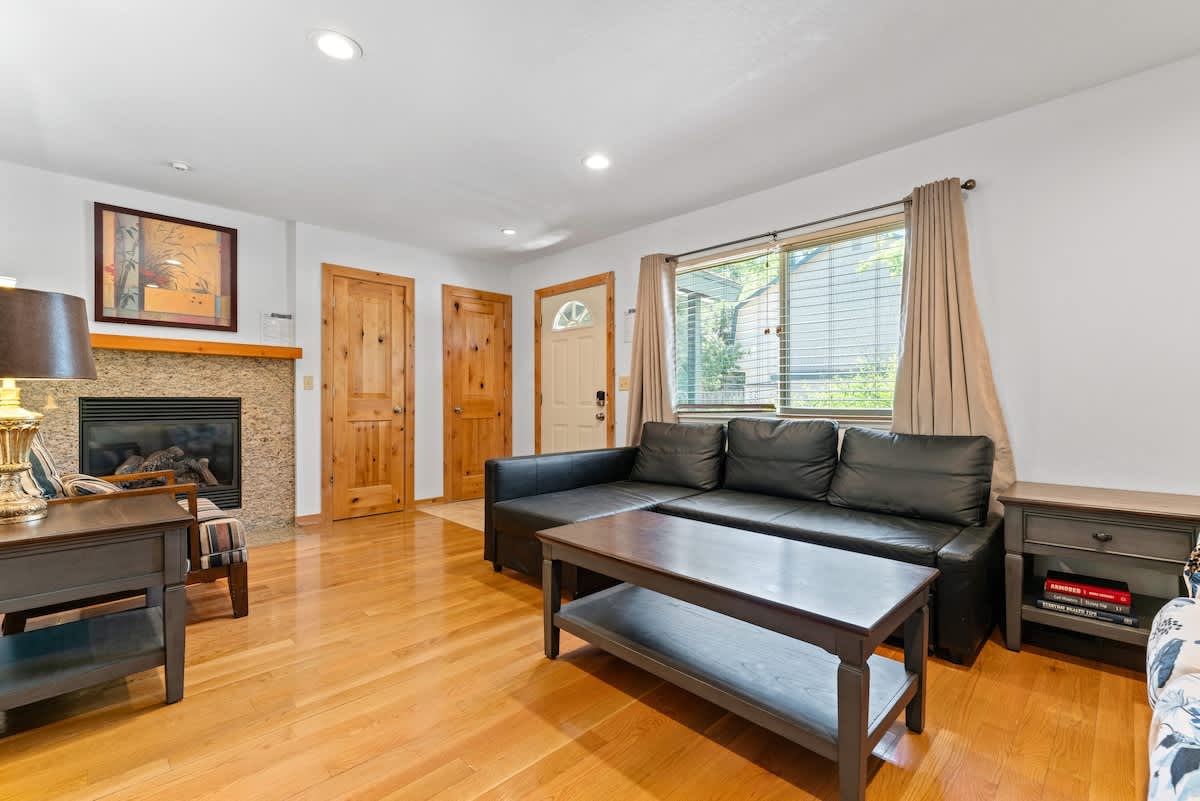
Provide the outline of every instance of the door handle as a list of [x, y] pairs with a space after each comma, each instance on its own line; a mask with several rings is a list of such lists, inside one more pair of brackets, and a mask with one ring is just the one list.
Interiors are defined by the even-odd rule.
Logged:
[[461, 407], [454, 407], [452, 411], [456, 414], [460, 414], [460, 416], [463, 412], [463, 408]]
[[405, 407], [399, 406], [394, 406], [393, 409], [394, 414], [403, 414], [405, 411]]
[[602, 411], [595, 413], [595, 419], [602, 421], [606, 419], [606, 414]]

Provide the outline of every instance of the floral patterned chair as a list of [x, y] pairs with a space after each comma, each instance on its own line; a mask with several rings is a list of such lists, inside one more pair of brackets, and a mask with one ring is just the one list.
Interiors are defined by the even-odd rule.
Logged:
[[1148, 800], [1153, 801], [1200, 801], [1200, 544], [1189, 559], [1184, 571], [1189, 597], [1177, 598], [1167, 603], [1155, 616], [1147, 649], [1147, 680], [1149, 700], [1154, 712], [1149, 733], [1149, 781]]
[[[173, 471], [167, 470], [99, 477], [76, 473], [60, 473], [39, 432], [34, 441], [30, 456], [31, 469], [23, 474], [21, 480], [28, 493], [40, 495], [52, 503], [100, 502], [116, 494], [167, 493], [178, 499], [179, 505], [190, 513], [193, 519], [188, 536], [188, 584], [227, 577], [234, 618], [248, 615], [248, 552], [243, 524], [206, 498], [197, 498], [195, 484], [176, 484]], [[5, 614], [0, 625], [0, 634], [17, 633], [24, 630], [27, 619], [131, 596], [124, 594]], [[164, 485], [129, 489], [122, 488], [119, 482], [161, 480]]]

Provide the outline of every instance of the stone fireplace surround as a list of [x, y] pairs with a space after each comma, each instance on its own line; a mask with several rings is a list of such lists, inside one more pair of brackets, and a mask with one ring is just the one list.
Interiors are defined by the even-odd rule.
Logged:
[[77, 472], [79, 449], [78, 398], [82, 396], [113, 397], [224, 396], [242, 398], [242, 509], [230, 511], [252, 530], [288, 528], [294, 524], [295, 490], [294, 362], [288, 359], [222, 355], [95, 349], [97, 381], [21, 381], [23, 406], [46, 415], [40, 430], [61, 471]]

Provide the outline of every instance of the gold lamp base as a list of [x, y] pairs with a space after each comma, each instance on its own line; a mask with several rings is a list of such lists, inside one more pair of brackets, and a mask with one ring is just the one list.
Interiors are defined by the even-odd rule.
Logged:
[[27, 494], [20, 481], [21, 473], [31, 468], [29, 453], [43, 416], [20, 407], [20, 392], [12, 379], [1, 379], [0, 384], [0, 525], [32, 521], [45, 517], [47, 513], [47, 503], [43, 498]]

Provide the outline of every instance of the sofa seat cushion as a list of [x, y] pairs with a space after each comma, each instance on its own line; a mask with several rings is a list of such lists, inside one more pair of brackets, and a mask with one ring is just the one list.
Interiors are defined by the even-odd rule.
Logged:
[[661, 504], [656, 511], [674, 515], [907, 562], [935, 567], [938, 551], [962, 531], [962, 527], [956, 525], [839, 508], [822, 503], [728, 490], [721, 490]]
[[658, 504], [696, 493], [693, 488], [636, 481], [619, 481], [550, 493], [546, 493], [498, 502], [493, 505], [493, 522], [498, 532], [532, 534], [540, 530], [624, 512], [651, 508]]
[[721, 489], [661, 503], [654, 511], [662, 513], [725, 526], [768, 533], [778, 533], [770, 527], [773, 521], [805, 506], [808, 502], [791, 498], [727, 489]]

